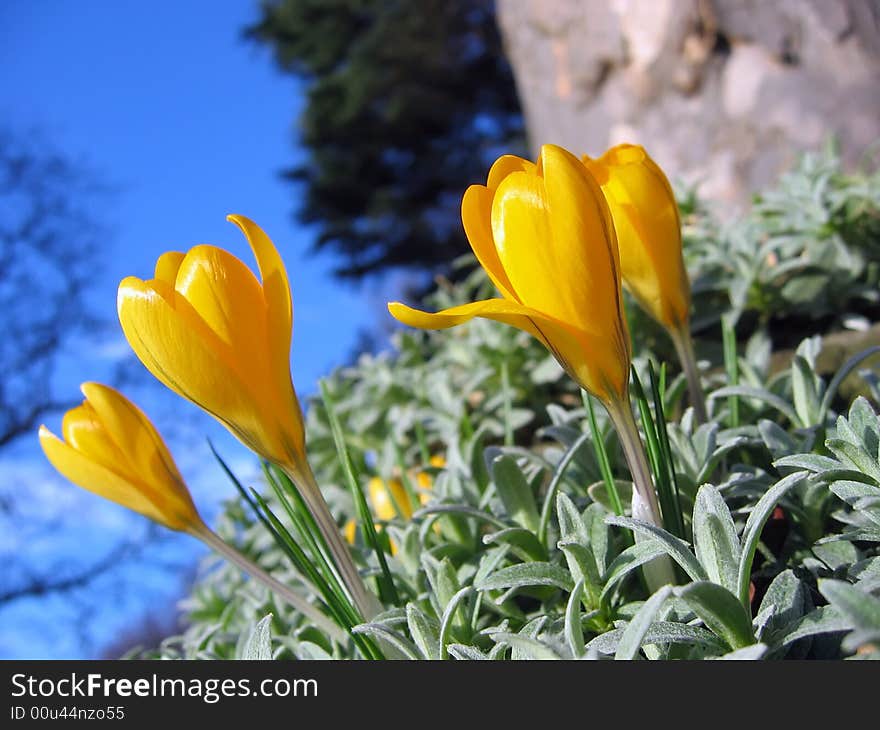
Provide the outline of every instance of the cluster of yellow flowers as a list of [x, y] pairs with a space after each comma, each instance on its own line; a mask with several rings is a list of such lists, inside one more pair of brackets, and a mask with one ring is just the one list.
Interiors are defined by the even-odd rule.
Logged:
[[[430, 491], [433, 486], [433, 479], [429, 471], [422, 469], [408, 474], [418, 491], [415, 495], [411, 494], [400, 479], [392, 477], [387, 481], [377, 476], [372, 477], [367, 483], [367, 491], [372, 512], [380, 522], [388, 522], [399, 517], [408, 521], [418, 508], [427, 504], [430, 499]], [[351, 544], [356, 543], [357, 525], [356, 520], [349, 520], [344, 527], [345, 538]], [[443, 456], [435, 455], [429, 458], [428, 466], [438, 469], [445, 467], [446, 461]], [[397, 547], [393, 541], [389, 540], [392, 554], [396, 554]], [[381, 524], [377, 524], [377, 528], [381, 529]]]
[[[623, 282], [638, 302], [671, 333], [692, 383], [691, 400], [699, 415], [703, 413], [689, 333], [690, 289], [682, 257], [678, 211], [669, 181], [640, 146], [616, 146], [597, 159], [579, 159], [561, 148], [547, 144], [536, 163], [509, 155], [499, 158], [489, 172], [486, 186], [472, 185], [462, 198], [462, 223], [475, 254], [502, 296], [429, 314], [390, 302], [390, 313], [404, 324], [425, 328], [447, 328], [479, 316], [497, 320], [525, 330], [543, 343], [575, 381], [603, 402], [619, 432], [634, 479], [633, 515], [661, 525], [661, 516], [627, 394], [632, 350], [620, 290]], [[312, 473], [306, 455], [302, 413], [290, 375], [292, 301], [285, 266], [266, 233], [244, 216], [229, 216], [247, 238], [259, 267], [260, 281], [244, 263], [226, 251], [208, 244], [159, 256], [152, 279], [125, 278], [118, 287], [118, 315], [125, 337], [141, 361], [160, 382], [210, 413], [255, 453], [285, 471], [297, 486], [323, 534], [353, 601], [366, 619], [381, 608], [364, 585]], [[143, 412], [111, 387], [88, 382], [82, 386], [86, 401], [64, 415], [61, 440], [42, 425], [39, 437], [48, 460], [71, 481], [169, 527], [200, 538], [279, 592], [311, 617], [324, 615], [237, 554], [205, 525], [164, 442]], [[404, 490], [391, 496], [395, 484], [377, 479], [368, 488], [378, 519], [409, 518], [416, 507]]]

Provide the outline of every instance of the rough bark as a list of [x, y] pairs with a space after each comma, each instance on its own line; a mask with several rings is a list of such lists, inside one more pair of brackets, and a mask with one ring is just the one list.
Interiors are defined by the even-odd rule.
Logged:
[[498, 0], [498, 20], [515, 74], [533, 149], [548, 141], [596, 156], [611, 144], [623, 141], [641, 142], [665, 169], [690, 181], [701, 181], [700, 192], [719, 201], [742, 202], [788, 167], [800, 150], [815, 148], [830, 135], [838, 137], [846, 163], [853, 164], [880, 135], [880, 0]]

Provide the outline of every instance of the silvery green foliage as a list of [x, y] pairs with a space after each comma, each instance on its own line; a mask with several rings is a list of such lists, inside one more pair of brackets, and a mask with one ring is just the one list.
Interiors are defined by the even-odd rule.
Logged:
[[743, 218], [723, 224], [706, 215], [687, 216], [689, 209], [700, 213], [699, 204], [683, 207], [688, 267], [694, 273], [694, 289], [698, 328], [729, 310], [736, 318], [755, 314], [761, 321], [799, 316], [809, 320], [828, 318], [842, 322], [848, 314], [869, 312], [878, 303], [880, 275], [880, 221], [876, 215], [880, 202], [880, 173], [876, 170], [844, 175], [836, 149], [829, 144], [823, 152], [804, 156], [795, 169], [783, 176], [776, 188], [757, 196], [749, 213]]
[[[362, 356], [327, 379], [360, 480], [394, 477], [426, 501], [412, 518], [384, 525], [396, 551], [388, 559], [402, 602], [357, 629], [403, 657], [426, 659], [731, 659], [834, 658], [870, 656], [880, 642], [880, 422], [877, 415], [875, 360], [857, 355], [835, 373], [818, 373], [821, 336], [847, 312], [867, 312], [876, 299], [880, 181], [876, 175], [843, 176], [831, 154], [808, 158], [773, 191], [762, 196], [746, 219], [721, 227], [693, 197], [682, 203], [699, 328], [712, 325], [722, 313], [738, 317], [742, 328], [735, 385], [726, 379], [718, 345], [708, 333], [698, 344], [710, 362], [705, 375], [711, 421], [699, 426], [684, 402], [684, 386], [672, 359], [663, 401], [686, 535], [680, 536], [613, 513], [581, 395], [539, 344], [513, 328], [482, 321], [440, 332], [399, 331], [388, 354]], [[188, 628], [155, 651], [160, 657], [233, 658], [251, 652], [283, 658], [351, 658], [355, 648], [333, 644], [268, 592], [216, 558], [209, 558], [183, 607]], [[313, 401], [308, 412], [309, 457], [340, 524], [354, 515], [323, 405]], [[216, 529], [280, 579], [304, 591], [270, 536], [238, 500], [227, 504]], [[476, 271], [459, 284], [441, 286], [425, 307], [438, 308], [493, 295], [482, 272]], [[630, 308], [638, 371], [643, 372], [649, 355], [668, 360], [665, 336]], [[601, 408], [596, 407], [600, 437], [624, 505], [631, 487], [619, 444]], [[648, 594], [639, 568], [661, 555], [669, 556], [678, 571], [677, 585]], [[848, 402], [839, 390], [843, 373], [861, 373], [866, 396]], [[786, 361], [773, 351], [779, 327], [801, 333]], [[359, 542], [352, 547], [367, 576], [379, 572], [375, 557]], [[432, 456], [443, 456], [444, 467], [430, 465]]]

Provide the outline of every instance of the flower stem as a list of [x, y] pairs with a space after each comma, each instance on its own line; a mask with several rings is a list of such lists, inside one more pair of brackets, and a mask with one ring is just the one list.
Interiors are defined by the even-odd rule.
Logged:
[[663, 525], [656, 493], [654, 488], [650, 469], [640, 436], [629, 403], [625, 402], [605, 406], [618, 434], [633, 480], [633, 518], [643, 520], [659, 527]]
[[334, 562], [354, 602], [364, 621], [369, 621], [382, 611], [382, 607], [378, 600], [366, 587], [344, 541], [337, 525], [322, 494], [308, 463], [297, 469], [283, 467], [286, 473], [300, 489], [300, 493], [316, 522], [325, 540]]
[[[650, 469], [635, 419], [627, 396], [625, 400], [605, 404], [606, 408], [618, 434], [633, 480], [632, 507], [632, 517], [662, 528], [663, 523]], [[664, 585], [675, 583], [674, 571], [668, 556], [664, 555], [646, 563], [643, 569], [646, 580], [652, 592]]]
[[708, 420], [706, 405], [693, 345], [688, 325], [684, 324], [681, 328], [669, 330], [670, 335], [677, 353], [679, 360], [686, 377], [691, 406], [694, 408], [694, 413], [698, 424], [705, 424]]
[[221, 555], [253, 578], [264, 584], [268, 589], [291, 605], [295, 609], [311, 620], [316, 627], [321, 629], [330, 637], [340, 643], [345, 643], [349, 636], [337, 625], [303, 597], [273, 577], [222, 539], [203, 523], [201, 526], [192, 529], [191, 534], [201, 540], [216, 552]]

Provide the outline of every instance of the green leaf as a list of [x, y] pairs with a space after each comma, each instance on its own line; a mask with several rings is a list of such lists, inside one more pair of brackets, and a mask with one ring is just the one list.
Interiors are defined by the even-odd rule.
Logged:
[[824, 606], [818, 608], [794, 622], [781, 631], [774, 638], [775, 643], [781, 647], [787, 646], [803, 638], [820, 634], [844, 632], [853, 628], [851, 620], [845, 617], [839, 610], [832, 606]]
[[511, 546], [515, 552], [524, 560], [533, 560], [544, 561], [548, 558], [547, 551], [533, 532], [521, 527], [515, 527], [484, 535], [482, 539], [483, 544], [506, 544]]
[[503, 632], [499, 632], [492, 635], [493, 640], [499, 643], [507, 644], [512, 648], [518, 650], [523, 656], [523, 658], [535, 660], [562, 660], [561, 656], [547, 645], [533, 638], [517, 634]]
[[546, 544], [551, 512], [556, 496], [567, 468], [577, 455], [589, 437], [588, 434], [580, 434], [567, 450], [556, 466], [548, 486], [541, 512], [538, 534], [538, 539], [542, 544]]
[[738, 577], [738, 589], [737, 593], [743, 606], [749, 608], [749, 584], [751, 576], [751, 570], [755, 552], [764, 526], [781, 498], [791, 489], [802, 481], [806, 476], [806, 472], [796, 472], [781, 479], [762, 496], [749, 515], [742, 536], [742, 550], [739, 564]]
[[608, 526], [605, 522], [606, 510], [598, 504], [589, 504], [582, 516], [589, 535], [589, 542], [596, 564], [599, 576], [604, 575], [607, 565], [609, 542], [609, 531]]
[[560, 533], [560, 542], [573, 542], [589, 546], [589, 537], [587, 528], [582, 518], [581, 513], [567, 495], [560, 493], [557, 497], [557, 516]]
[[492, 464], [492, 471], [493, 481], [500, 498], [512, 520], [522, 527], [534, 533], [538, 532], [540, 520], [532, 490], [514, 458], [508, 455], [503, 455], [496, 458]]
[[253, 626], [248, 635], [246, 640], [238, 653], [238, 658], [244, 660], [271, 660], [273, 657], [271, 643], [271, 628], [272, 614], [268, 614]]
[[880, 466], [876, 457], [870, 455], [860, 447], [842, 439], [830, 438], [825, 442], [828, 449], [833, 453], [846, 465], [850, 465], [858, 471], [864, 474], [876, 483], [880, 485]]
[[659, 543], [667, 554], [680, 565], [685, 572], [694, 580], [706, 580], [708, 576], [702, 566], [691, 551], [687, 543], [662, 529], [643, 521], [609, 515], [605, 520], [607, 524], [616, 525], [630, 529], [646, 537]]
[[577, 582], [571, 593], [566, 608], [564, 631], [566, 640], [573, 657], [576, 659], [582, 658], [584, 651], [584, 640], [581, 622], [581, 598], [583, 593], [584, 583], [583, 578]]
[[750, 386], [739, 385], [723, 387], [713, 392], [709, 396], [709, 400], [721, 397], [738, 396], [742, 396], [761, 401], [772, 407], [788, 418], [790, 422], [796, 425], [800, 425], [798, 414], [785, 400], [774, 394], [766, 390]]
[[413, 519], [421, 519], [427, 516], [435, 514], [446, 514], [470, 517], [483, 521], [499, 529], [506, 529], [510, 525], [495, 517], [490, 513], [464, 505], [441, 505], [429, 505], [418, 510], [412, 516]]
[[716, 658], [719, 660], [758, 660], [762, 659], [769, 649], [765, 644], [757, 643], [752, 645], [737, 649], [721, 656]]
[[756, 635], [771, 644], [775, 643], [774, 635], [801, 618], [807, 608], [805, 587], [802, 581], [798, 579], [792, 570], [788, 569], [777, 575], [770, 584], [758, 610], [758, 617], [764, 617], [760, 622], [756, 619]]
[[542, 562], [534, 562], [513, 565], [500, 569], [475, 586], [479, 591], [536, 586], [550, 586], [562, 589], [567, 592], [573, 590], [574, 583], [569, 572], [560, 567], [550, 563]]
[[[669, 643], [698, 645], [715, 651], [723, 651], [727, 648], [713, 633], [701, 627], [673, 622], [663, 622], [659, 621], [651, 624], [642, 640], [641, 645]], [[611, 654], [615, 652], [624, 633], [624, 629], [615, 629], [601, 634], [590, 641], [586, 648], [588, 652], [593, 651], [603, 654]]]
[[[588, 486], [587, 491], [588, 495], [594, 502], [599, 504], [611, 513], [623, 516], [623, 510], [619, 514], [615, 510], [614, 503], [609, 499], [608, 492], [608, 487], [606, 481], [599, 481]], [[621, 480], [613, 480], [614, 488], [619, 500], [623, 503], [629, 504], [631, 500], [633, 487], [632, 482], [620, 479]]]
[[626, 627], [618, 644], [615, 654], [615, 660], [631, 660], [636, 658], [640, 647], [650, 627], [659, 611], [672, 593], [672, 587], [664, 586], [652, 595], [641, 607]]
[[[822, 401], [820, 408], [820, 423], [823, 422], [830, 408], [834, 398], [840, 386], [847, 376], [862, 362], [866, 359], [876, 354], [880, 353], [880, 347], [875, 346], [858, 353], [847, 360], [838, 370], [829, 384]], [[865, 400], [861, 397], [856, 400]]]
[[[725, 368], [728, 384], [733, 385], [739, 384], [739, 373], [735, 326], [730, 316], [723, 316], [721, 321], [722, 327], [722, 337]], [[731, 428], [736, 428], [740, 425], [739, 402], [736, 396], [732, 396], [728, 398], [729, 424]]]
[[708, 575], [709, 579], [732, 591], [737, 589], [738, 568], [741, 555], [741, 550], [734, 523], [729, 509], [717, 489], [709, 484], [704, 484], [698, 491], [693, 512], [693, 524], [694, 544], [696, 556]]
[[676, 595], [685, 601], [710, 630], [725, 641], [731, 649], [738, 649], [755, 643], [750, 617], [732, 592], [715, 583], [704, 581], [697, 581], [684, 587], [675, 589]]
[[624, 512], [622, 500], [612, 473], [605, 445], [597, 423], [593, 406], [593, 397], [586, 392], [582, 391], [583, 402], [588, 415], [592, 440], [597, 460], [599, 464], [606, 492], [605, 497], [610, 510], [617, 515], [622, 516]]
[[439, 560], [426, 553], [422, 553], [422, 565], [429, 584], [432, 590], [432, 597], [436, 602], [436, 611], [439, 616], [461, 587], [454, 568], [450, 560], [446, 558]]
[[807, 427], [818, 424], [821, 416], [821, 398], [824, 385], [815, 372], [814, 367], [817, 344], [822, 339], [817, 337], [804, 340], [798, 347], [792, 363], [791, 374], [792, 392], [794, 405], [802, 427]]
[[838, 461], [829, 457], [816, 454], [793, 454], [788, 456], [784, 456], [775, 460], [773, 464], [776, 468], [780, 468], [784, 467], [805, 470], [824, 476], [829, 472], [833, 473], [851, 471], [843, 468], [842, 464]]
[[440, 631], [438, 641], [439, 654], [441, 659], [446, 658], [446, 647], [452, 626], [453, 620], [459, 607], [462, 602], [474, 589], [470, 586], [466, 586], [457, 592], [450, 600], [448, 604], [445, 608], [441, 618]]
[[417, 660], [421, 658], [419, 653], [416, 647], [404, 637], [384, 624], [372, 622], [356, 625], [352, 630], [355, 634], [372, 636], [380, 642], [390, 646], [402, 655], [403, 659]]
[[425, 659], [433, 660], [441, 658], [438, 651], [440, 626], [436, 620], [428, 616], [413, 603], [408, 603], [406, 607], [407, 622], [410, 634]]
[[[764, 442], [774, 459], [781, 459], [800, 450], [797, 442], [790, 436], [788, 432], [772, 421], [765, 419], [758, 420], [758, 430]], [[804, 467], [797, 464], [799, 469]]]
[[458, 660], [488, 660], [491, 658], [475, 647], [461, 644], [450, 644], [447, 648], [449, 655]]
[[818, 585], [820, 593], [844, 616], [849, 619], [855, 629], [871, 632], [880, 635], [880, 600], [852, 585], [843, 581], [827, 579], [820, 579]]
[[631, 572], [644, 564], [666, 552], [664, 545], [657, 540], [645, 540], [637, 543], [627, 548], [616, 557], [609, 566], [604, 578], [605, 582], [601, 597], [601, 601], [606, 601], [609, 594], [617, 584]]
[[588, 605], [594, 608], [598, 608], [599, 596], [599, 587], [601, 583], [601, 578], [596, 568], [595, 558], [591, 549], [587, 546], [577, 542], [561, 542], [557, 545], [564, 553], [570, 574], [577, 581], [584, 581]]
[[[867, 399], [859, 395], [851, 404], [848, 416], [849, 423], [852, 429], [869, 454], [877, 454], [880, 449], [880, 420]], [[880, 347], [876, 347], [876, 351], [880, 352]]]
[[367, 543], [375, 554], [381, 571], [382, 578], [379, 582], [381, 597], [384, 602], [396, 605], [400, 603], [393, 577], [388, 567], [384, 549], [378, 539], [372, 516], [347, 446], [344, 433], [338, 419], [327, 379], [321, 379], [318, 384], [341, 466], [357, 509], [359, 522]]

